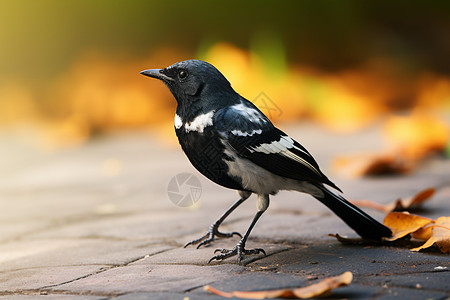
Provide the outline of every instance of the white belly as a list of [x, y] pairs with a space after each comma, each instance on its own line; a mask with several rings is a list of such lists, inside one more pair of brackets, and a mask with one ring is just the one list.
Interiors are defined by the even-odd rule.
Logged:
[[233, 161], [228, 161], [226, 162], [229, 168], [228, 175], [240, 179], [244, 188], [257, 194], [263, 195], [274, 194], [281, 190], [293, 190], [308, 193], [314, 196], [322, 197], [323, 193], [319, 188], [307, 182], [283, 177], [270, 172], [247, 159], [243, 158], [237, 156], [229, 150], [225, 150], [225, 154], [233, 158]]

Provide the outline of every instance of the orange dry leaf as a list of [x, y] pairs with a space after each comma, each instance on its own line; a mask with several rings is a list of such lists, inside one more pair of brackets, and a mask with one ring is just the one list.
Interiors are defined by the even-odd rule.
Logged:
[[341, 286], [346, 286], [350, 284], [353, 278], [352, 272], [347, 272], [335, 277], [330, 277], [309, 286], [293, 289], [284, 289], [260, 291], [242, 291], [224, 292], [211, 287], [212, 286], [205, 286], [204, 289], [220, 296], [228, 298], [235, 297], [245, 299], [256, 299], [279, 298], [291, 298], [304, 299], [326, 295], [332, 290]]
[[435, 192], [435, 188], [429, 188], [421, 191], [412, 197], [404, 199], [398, 199], [395, 203], [394, 207], [392, 210], [398, 211], [412, 209], [416, 208], [422, 204], [424, 202], [428, 200], [433, 196]]
[[393, 234], [390, 238], [385, 239], [389, 241], [393, 241], [403, 237], [416, 231], [424, 226], [435, 222], [431, 219], [427, 218], [416, 215], [413, 215], [406, 212], [391, 212], [384, 218], [383, 224], [391, 229]]
[[444, 151], [448, 143], [450, 136], [449, 124], [433, 115], [428, 115], [415, 111], [411, 115], [406, 117], [400, 116], [393, 116], [388, 119], [384, 126], [384, 133], [389, 143], [389, 149], [380, 154], [360, 154], [337, 158], [334, 163], [338, 170], [347, 175], [358, 177], [359, 176], [374, 176], [390, 174], [404, 174], [412, 171], [419, 161], [431, 154]]
[[391, 229], [393, 233], [392, 238], [385, 238], [389, 241], [394, 241], [410, 233], [414, 238], [419, 239], [426, 240], [425, 244], [419, 247], [411, 249], [411, 251], [419, 251], [422, 249], [428, 248], [434, 244], [436, 244], [442, 253], [450, 253], [450, 217], [441, 217], [436, 220], [432, 220], [427, 218], [407, 213], [392, 212], [387, 215], [383, 223]]
[[426, 243], [419, 247], [411, 249], [411, 251], [419, 251], [422, 249], [428, 248], [434, 244], [436, 244], [443, 253], [450, 253], [450, 217], [441, 217], [436, 220], [434, 225], [429, 227], [431, 227], [431, 236]]
[[406, 211], [412, 209], [418, 208], [421, 204], [428, 200], [433, 196], [435, 192], [435, 188], [428, 188], [423, 190], [422, 190], [412, 197], [404, 199], [397, 199], [395, 202], [386, 204], [381, 204], [374, 202], [370, 200], [351, 200], [352, 203], [359, 207], [366, 207], [381, 211], [388, 213], [392, 211]]
[[423, 227], [412, 233], [411, 234], [412, 237], [419, 240], [423, 240], [425, 241], [431, 238], [432, 234], [433, 223], [430, 223], [430, 224]]
[[[426, 240], [425, 244], [419, 247], [411, 249], [411, 251], [419, 251], [423, 249], [428, 248], [435, 244], [436, 244], [442, 253], [450, 253], [450, 217], [441, 217], [435, 220], [416, 215], [409, 214], [408, 212], [391, 212], [384, 219], [383, 224], [391, 229], [393, 235], [389, 238], [385, 238], [380, 242], [395, 241], [409, 234], [414, 238], [420, 240]], [[351, 239], [339, 236], [338, 234], [334, 235], [329, 234], [339, 241], [346, 244], [367, 244], [367, 242], [362, 239]]]
[[395, 174], [407, 174], [414, 168], [414, 162], [405, 160], [401, 155], [394, 153], [374, 154], [367, 153], [363, 154], [357, 154], [338, 157], [334, 160], [334, 167], [340, 172], [347, 176], [353, 177], [370, 176], [375, 176]]

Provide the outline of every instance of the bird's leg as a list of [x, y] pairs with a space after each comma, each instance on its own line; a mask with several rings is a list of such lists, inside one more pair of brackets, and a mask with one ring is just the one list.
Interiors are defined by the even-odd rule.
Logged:
[[197, 249], [201, 247], [202, 245], [206, 245], [213, 241], [215, 237], [228, 238], [237, 235], [242, 238], [241, 234], [237, 232], [225, 233], [220, 232], [218, 228], [225, 219], [241, 204], [252, 194], [248, 192], [239, 191], [241, 198], [237, 201], [218, 219], [212, 224], [210, 226], [206, 234], [199, 238], [185, 244], [184, 246], [185, 248], [190, 245], [194, 245], [198, 244]]
[[226, 249], [216, 249], [214, 253], [220, 252], [220, 254], [216, 255], [210, 259], [208, 263], [214, 260], [222, 260], [230, 257], [236, 255], [238, 256], [238, 263], [240, 264], [243, 258], [243, 255], [264, 253], [262, 254], [266, 255], [265, 251], [261, 248], [249, 249], [245, 249], [245, 245], [251, 231], [261, 216], [267, 208], [269, 203], [269, 195], [258, 195], [258, 211], [252, 221], [244, 236], [237, 244], [234, 248], [230, 250]]

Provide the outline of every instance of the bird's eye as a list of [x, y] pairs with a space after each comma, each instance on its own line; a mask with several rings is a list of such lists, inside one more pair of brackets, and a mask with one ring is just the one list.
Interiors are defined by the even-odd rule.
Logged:
[[182, 70], [178, 73], [178, 77], [181, 79], [183, 79], [187, 77], [187, 75], [188, 75], [186, 71]]

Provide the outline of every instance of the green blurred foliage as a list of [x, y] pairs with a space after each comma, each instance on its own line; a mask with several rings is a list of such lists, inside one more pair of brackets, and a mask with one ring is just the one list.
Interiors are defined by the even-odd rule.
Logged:
[[[195, 56], [203, 45], [216, 41], [228, 41], [242, 48], [257, 47], [269, 39], [273, 48], [267, 52], [284, 51], [288, 62], [305, 63], [329, 69], [338, 69], [363, 63], [372, 58], [389, 56], [394, 58], [406, 72], [429, 70], [450, 73], [450, 41], [448, 34], [450, 27], [450, 1], [333, 1], [166, 1], [120, 0], [0, 0], [0, 78], [15, 77], [33, 79], [39, 79], [51, 77], [66, 69], [73, 60], [86, 49], [95, 49], [107, 52], [122, 52], [132, 56], [144, 56], [165, 45], [180, 49]], [[280, 61], [270, 61], [270, 54], [266, 59], [281, 71], [284, 67]]]

